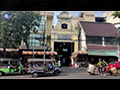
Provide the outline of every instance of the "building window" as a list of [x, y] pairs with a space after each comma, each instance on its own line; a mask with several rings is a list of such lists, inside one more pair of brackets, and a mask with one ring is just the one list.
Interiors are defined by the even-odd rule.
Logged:
[[39, 28], [38, 26], [35, 26], [35, 28], [40, 30], [43, 29], [44, 31], [45, 27], [45, 16], [41, 16], [41, 21], [39, 22], [40, 24]]
[[43, 46], [44, 45], [43, 41], [44, 42], [42, 38], [41, 41], [36, 40], [35, 38], [39, 38], [39, 37], [43, 38], [43, 34], [30, 34], [29, 37], [29, 46]]
[[115, 37], [105, 37], [105, 45], [117, 45], [117, 38]]
[[92, 36], [86, 36], [86, 43], [89, 44], [98, 44], [102, 45], [102, 37]]
[[67, 29], [67, 24], [63, 23], [65, 24], [62, 24], [62, 29]]

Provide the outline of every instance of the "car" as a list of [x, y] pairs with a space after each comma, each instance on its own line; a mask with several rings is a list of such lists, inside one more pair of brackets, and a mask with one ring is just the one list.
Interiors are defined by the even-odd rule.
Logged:
[[[35, 67], [30, 67], [28, 71], [30, 74], [31, 72], [32, 77], [37, 77], [39, 75], [43, 75], [44, 74], [45, 75], [50, 74], [54, 74], [56, 76], [62, 72], [62, 71], [59, 67], [55, 62], [55, 61], [50, 59], [46, 59], [32, 58], [28, 58], [28, 61], [33, 63], [33, 66]], [[47, 64], [51, 63], [51, 68], [49, 68], [49, 65]], [[37, 66], [36, 64], [37, 61]], [[41, 63], [41, 64], [40, 65], [40, 63]], [[39, 64], [39, 65], [38, 66], [38, 64]], [[30, 68], [31, 68], [31, 69], [30, 70]]]
[[116, 67], [117, 71], [118, 70], [120, 69], [120, 61], [113, 61], [115, 62], [111, 62], [108, 64], [108, 68], [105, 70], [108, 72], [112, 75], [111, 71], [110, 70], [111, 68]]
[[21, 74], [25, 75], [26, 73], [26, 72], [22, 64], [21, 63], [20, 59], [16, 59], [6, 58], [0, 58], [0, 76], [10, 74]]

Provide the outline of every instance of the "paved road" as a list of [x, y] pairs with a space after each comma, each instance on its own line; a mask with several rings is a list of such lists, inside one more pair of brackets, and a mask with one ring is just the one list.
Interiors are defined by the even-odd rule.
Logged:
[[48, 75], [38, 76], [37, 78], [33, 78], [32, 75], [28, 74], [30, 75], [11, 75], [1, 76], [0, 79], [120, 79], [120, 74], [118, 74], [114, 76], [110, 76], [109, 72], [107, 75], [107, 76], [100, 75], [97, 71], [96, 74], [97, 75], [91, 75], [87, 73], [85, 68], [77, 68], [65, 67], [61, 67], [61, 68], [63, 72], [57, 76], [52, 75]]

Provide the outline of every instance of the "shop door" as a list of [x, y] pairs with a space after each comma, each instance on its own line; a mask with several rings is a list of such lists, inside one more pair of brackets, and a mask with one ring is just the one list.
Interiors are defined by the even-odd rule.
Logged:
[[[74, 52], [74, 43], [62, 42], [54, 42], [54, 50], [58, 53], [58, 57], [60, 57], [62, 67], [63, 66], [68, 66], [71, 62], [71, 61], [70, 57], [72, 52]], [[65, 58], [65, 64], [64, 62], [63, 58], [64, 60]]]

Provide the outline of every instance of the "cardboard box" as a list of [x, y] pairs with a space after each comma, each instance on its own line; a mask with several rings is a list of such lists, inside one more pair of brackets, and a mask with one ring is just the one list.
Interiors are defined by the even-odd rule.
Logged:
[[112, 74], [117, 74], [117, 70], [116, 69], [110, 72], [114, 73]]

